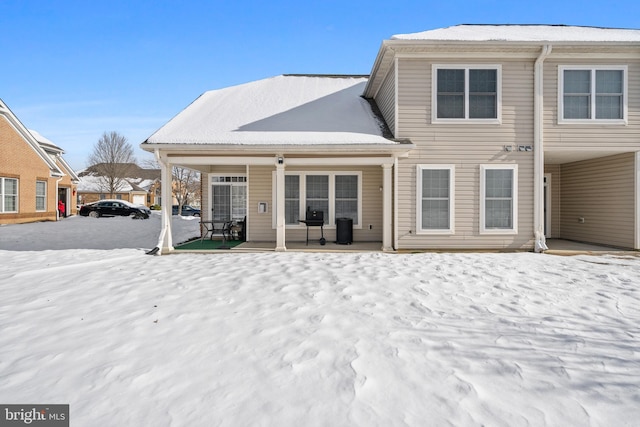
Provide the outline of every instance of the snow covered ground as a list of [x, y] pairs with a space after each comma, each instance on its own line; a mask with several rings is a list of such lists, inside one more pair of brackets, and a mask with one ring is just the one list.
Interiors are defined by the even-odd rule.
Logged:
[[[144, 251], [155, 246], [160, 222], [156, 215], [147, 220], [72, 217], [56, 223], [0, 226], [0, 403], [69, 403], [72, 426], [622, 426], [639, 425], [640, 408], [640, 259], [633, 257], [560, 257], [528, 253], [505, 254], [257, 253], [178, 254], [169, 256], [146, 256]], [[197, 234], [197, 221], [176, 219], [176, 242]]]

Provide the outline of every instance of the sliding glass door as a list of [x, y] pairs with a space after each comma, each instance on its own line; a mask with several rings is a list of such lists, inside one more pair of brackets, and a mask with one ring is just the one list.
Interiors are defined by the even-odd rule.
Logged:
[[242, 176], [216, 176], [212, 178], [211, 192], [212, 208], [212, 221], [242, 221], [246, 215], [247, 209], [247, 196], [246, 177]]

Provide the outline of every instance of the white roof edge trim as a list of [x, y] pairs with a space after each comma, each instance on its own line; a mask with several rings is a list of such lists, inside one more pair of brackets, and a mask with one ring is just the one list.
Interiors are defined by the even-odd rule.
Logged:
[[8, 122], [16, 131], [31, 147], [36, 153], [49, 167], [52, 172], [52, 175], [59, 174], [64, 177], [64, 174], [41, 146], [37, 140], [15, 115], [7, 105], [0, 99], [0, 114], [6, 117]]

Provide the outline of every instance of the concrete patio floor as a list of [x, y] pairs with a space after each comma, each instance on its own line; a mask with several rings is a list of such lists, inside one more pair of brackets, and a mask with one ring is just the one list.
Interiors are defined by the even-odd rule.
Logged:
[[585, 254], [590, 255], [604, 255], [608, 254], [640, 256], [640, 252], [631, 250], [585, 243], [561, 239], [547, 239], [546, 243], [549, 249], [544, 253], [555, 255], [581, 255]]

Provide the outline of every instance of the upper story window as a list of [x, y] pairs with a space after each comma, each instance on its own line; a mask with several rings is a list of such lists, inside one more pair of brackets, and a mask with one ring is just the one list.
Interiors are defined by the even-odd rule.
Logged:
[[501, 95], [501, 67], [497, 65], [464, 66], [458, 65], [433, 65], [433, 76], [432, 116], [433, 122], [458, 121], [462, 120], [483, 123], [499, 123], [500, 119]]
[[560, 123], [585, 122], [599, 122], [626, 123], [627, 97], [627, 66], [619, 66], [577, 67], [561, 66], [559, 72], [558, 114]]

